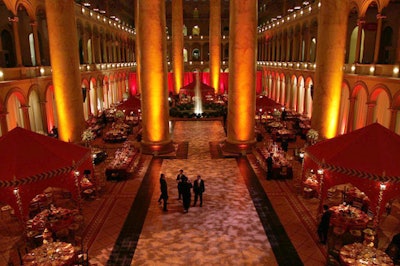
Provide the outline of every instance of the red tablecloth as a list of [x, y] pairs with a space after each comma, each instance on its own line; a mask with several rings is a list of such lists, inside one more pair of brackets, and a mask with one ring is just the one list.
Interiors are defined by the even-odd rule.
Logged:
[[370, 219], [367, 214], [360, 210], [354, 207], [350, 206], [338, 205], [340, 206], [334, 206], [329, 209], [332, 211], [332, 217], [331, 215], [330, 223], [335, 226], [342, 227], [349, 230], [357, 228], [361, 229], [366, 227]]

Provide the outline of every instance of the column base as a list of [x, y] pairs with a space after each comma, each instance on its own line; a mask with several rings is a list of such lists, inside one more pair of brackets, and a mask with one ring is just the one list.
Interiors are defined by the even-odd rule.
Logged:
[[141, 142], [142, 152], [144, 154], [150, 154], [156, 156], [163, 154], [171, 153], [175, 151], [175, 148], [172, 141], [171, 141], [167, 143], [147, 143]]
[[256, 141], [247, 143], [232, 143], [227, 141], [226, 140], [221, 148], [223, 152], [228, 153], [238, 154], [244, 156], [248, 153], [251, 153], [252, 149], [256, 143]]

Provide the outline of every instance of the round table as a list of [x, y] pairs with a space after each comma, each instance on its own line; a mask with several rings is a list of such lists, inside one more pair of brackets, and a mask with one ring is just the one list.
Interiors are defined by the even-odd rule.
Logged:
[[360, 243], [354, 243], [352, 244], [346, 245], [341, 248], [339, 253], [341, 265], [350, 266], [374, 265], [387, 266], [393, 266], [394, 264], [391, 258], [384, 252], [373, 247], [367, 246]]
[[332, 215], [330, 221], [331, 224], [335, 226], [342, 227], [347, 230], [358, 229], [364, 229], [367, 225], [370, 220], [369, 216], [365, 213], [359, 209], [351, 206], [338, 205], [340, 206], [333, 206], [329, 209], [332, 211]]
[[77, 259], [77, 251], [72, 244], [63, 242], [51, 242], [34, 249], [24, 255], [23, 260], [23, 265], [27, 266], [30, 265], [40, 266], [41, 265], [56, 265], [63, 266], [74, 265]]

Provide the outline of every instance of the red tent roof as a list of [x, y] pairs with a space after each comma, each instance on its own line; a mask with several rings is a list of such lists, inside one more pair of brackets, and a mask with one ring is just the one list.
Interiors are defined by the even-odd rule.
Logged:
[[321, 164], [323, 168], [328, 169], [332, 171], [374, 180], [396, 182], [400, 182], [400, 169], [397, 164], [400, 160], [400, 136], [392, 131], [377, 123], [375, 123], [354, 131], [344, 135], [338, 136], [334, 138], [322, 141], [314, 145], [307, 147], [306, 152], [317, 164]]
[[[195, 92], [194, 92], [196, 84], [196, 81], [194, 81], [181, 88], [179, 93], [181, 94], [185, 94], [190, 96], [194, 96]], [[204, 83], [200, 82], [200, 90], [202, 94], [203, 97], [208, 94], [210, 95], [214, 95], [214, 88]]]
[[138, 111], [141, 107], [141, 101], [138, 97], [132, 96], [123, 102], [119, 105], [117, 107], [118, 110], [125, 110], [127, 115], [132, 111], [136, 113], [138, 113]]
[[64, 142], [54, 138], [46, 136], [18, 127], [12, 130], [0, 138], [0, 161], [2, 166], [0, 169], [0, 187], [13, 186], [35, 182], [38, 180], [44, 179], [63, 174], [74, 169], [73, 162], [77, 167], [90, 157], [90, 149], [71, 143]]

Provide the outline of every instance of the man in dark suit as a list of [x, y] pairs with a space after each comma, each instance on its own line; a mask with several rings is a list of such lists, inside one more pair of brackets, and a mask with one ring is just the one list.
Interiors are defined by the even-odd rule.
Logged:
[[181, 182], [181, 187], [182, 197], [183, 203], [184, 213], [187, 213], [189, 209], [191, 200], [191, 191], [192, 185], [191, 181], [187, 178], [185, 176]]
[[329, 209], [329, 206], [327, 205], [323, 205], [323, 212], [321, 217], [320, 222], [318, 226], [318, 230], [317, 230], [320, 241], [322, 244], [326, 244], [327, 240], [328, 233], [330, 222], [330, 218], [332, 213]]
[[160, 186], [161, 194], [158, 201], [160, 204], [162, 199], [163, 201], [163, 211], [167, 211], [167, 208], [168, 192], [167, 184], [164, 173], [163, 175], [162, 173], [160, 176]]
[[198, 198], [200, 198], [200, 206], [201, 208], [203, 203], [202, 196], [203, 192], [205, 192], [205, 188], [204, 181], [202, 180], [200, 175], [198, 175], [196, 180], [194, 181], [193, 190], [195, 194], [194, 202], [193, 207], [196, 205]]
[[183, 170], [181, 169], [178, 174], [176, 179], [178, 186], [177, 184], [178, 190], [178, 199], [179, 201], [182, 197], [182, 181], [186, 180], [188, 178], [183, 174]]

